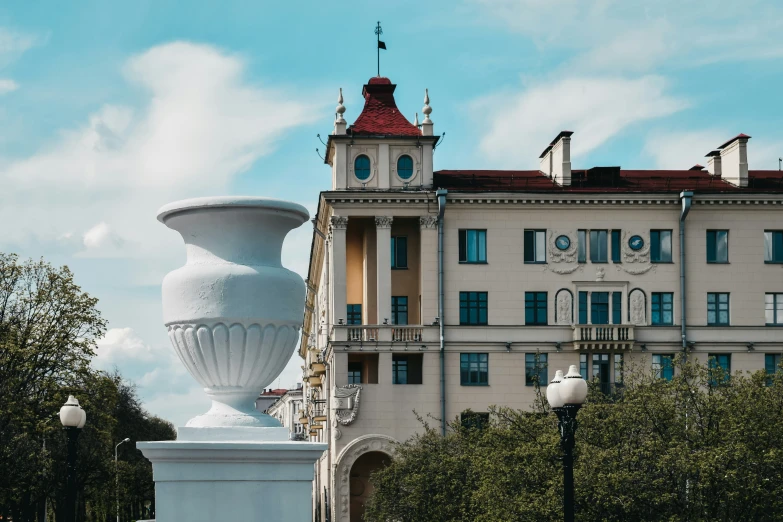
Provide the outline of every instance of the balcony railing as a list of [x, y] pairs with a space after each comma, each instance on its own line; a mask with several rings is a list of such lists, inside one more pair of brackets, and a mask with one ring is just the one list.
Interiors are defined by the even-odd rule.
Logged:
[[634, 344], [634, 327], [631, 325], [575, 325], [573, 335], [574, 349], [631, 349]]
[[368, 342], [406, 342], [410, 343], [427, 342], [438, 342], [438, 326], [408, 325], [333, 325], [333, 341], [340, 342], [344, 341], [357, 343]]

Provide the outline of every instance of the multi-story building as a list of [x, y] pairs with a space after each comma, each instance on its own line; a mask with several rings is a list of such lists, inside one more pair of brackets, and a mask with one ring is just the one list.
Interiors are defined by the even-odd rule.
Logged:
[[264, 411], [279, 420], [283, 426], [289, 429], [290, 437], [291, 440], [309, 440], [305, 430], [305, 426], [302, 422], [303, 412], [303, 391], [301, 385], [295, 389], [287, 390], [270, 406]]
[[315, 490], [316, 520], [359, 521], [369, 489], [368, 474], [388, 458], [394, 441], [403, 441], [422, 428], [417, 414], [436, 425], [459, 417], [465, 411], [486, 412], [491, 404], [528, 409], [535, 397], [535, 381], [545, 385], [557, 370], [574, 364], [611, 394], [621, 382], [623, 367], [631, 362], [671, 379], [671, 357], [682, 350], [699, 361], [713, 360], [730, 371], [775, 369], [783, 351], [783, 234], [783, 177], [779, 171], [749, 170], [747, 135], [740, 134], [708, 154], [708, 165], [678, 170], [625, 170], [619, 167], [571, 168], [571, 132], [562, 132], [541, 152], [539, 170], [497, 171], [433, 170], [433, 153], [438, 143], [426, 94], [422, 124], [408, 122], [395, 105], [394, 86], [387, 78], [372, 78], [364, 88], [365, 107], [352, 126], [346, 124], [341, 96], [333, 132], [328, 138], [325, 161], [332, 171], [332, 189], [321, 193], [314, 225], [301, 353], [306, 362], [305, 410], [309, 413], [309, 435], [330, 445], [317, 467]]

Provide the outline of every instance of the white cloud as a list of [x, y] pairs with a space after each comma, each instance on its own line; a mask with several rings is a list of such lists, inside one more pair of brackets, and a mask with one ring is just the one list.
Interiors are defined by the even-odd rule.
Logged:
[[0, 79], [0, 96], [14, 91], [18, 89], [18, 85], [15, 81], [8, 79]]
[[83, 244], [88, 250], [107, 249], [113, 249], [120, 248], [124, 242], [121, 237], [114, 233], [110, 226], [104, 222], [100, 222], [83, 234]]
[[160, 352], [155, 350], [135, 333], [133, 328], [112, 328], [108, 330], [103, 338], [97, 341], [98, 346], [96, 360], [97, 365], [104, 368], [131, 360], [147, 362], [153, 361]]
[[[730, 131], [723, 129], [710, 128], [705, 130], [697, 131], [652, 132], [647, 138], [643, 152], [654, 160], [655, 168], [666, 169], [686, 169], [698, 163], [706, 166], [706, 154], [739, 133], [739, 130]], [[783, 140], [779, 140], [763, 138], [752, 138], [748, 144], [748, 165], [750, 170], [776, 170], [778, 166], [778, 160], [783, 150]]]
[[519, 92], [502, 92], [477, 100], [474, 104], [474, 112], [482, 114], [478, 122], [488, 127], [477, 132], [481, 137], [480, 148], [489, 163], [508, 168], [538, 168], [537, 156], [560, 130], [574, 130], [575, 134], [572, 143], [572, 160], [598, 147], [630, 125], [642, 121], [670, 115], [687, 107], [687, 101], [667, 93], [668, 82], [659, 76], [646, 76], [638, 79], [587, 77], [571, 77], [556, 81], [533, 85]]
[[732, 0], [714, 0], [707, 8], [703, 2], [688, 0], [660, 0], [653, 2], [618, 0], [583, 1], [577, 0], [471, 0], [473, 20], [504, 26], [529, 38], [542, 50], [567, 49], [577, 53], [564, 69], [596, 72], [600, 70], [623, 71], [650, 71], [659, 66], [683, 66], [720, 61], [776, 58], [783, 54], [783, 4], [758, 0], [739, 2]]

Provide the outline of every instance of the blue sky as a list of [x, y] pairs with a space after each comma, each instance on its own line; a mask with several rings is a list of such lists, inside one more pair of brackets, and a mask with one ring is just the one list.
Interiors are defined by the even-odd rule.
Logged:
[[[338, 87], [344, 88], [347, 121], [352, 122], [362, 108], [361, 87], [375, 72], [375, 22], [381, 19], [388, 50], [381, 54], [381, 73], [398, 83], [397, 104], [410, 120], [421, 109], [424, 87], [429, 88], [436, 132], [447, 136], [435, 156], [435, 168], [537, 168], [537, 155], [562, 128], [575, 131], [571, 151], [575, 168], [615, 164], [628, 168], [689, 168], [710, 150], [741, 131], [750, 135], [750, 169], [776, 169], [783, 150], [781, 86], [783, 82], [783, 3], [764, 1], [683, 1], [487, 0], [348, 2], [163, 1], [83, 2], [4, 2], [0, 7], [0, 218], [6, 225], [0, 237], [0, 249], [71, 266], [84, 289], [98, 297], [111, 329], [100, 345], [97, 367], [117, 367], [137, 384], [149, 410], [180, 424], [208, 407], [208, 401], [174, 357], [161, 322], [160, 279], [184, 261], [181, 239], [154, 220], [157, 208], [168, 201], [202, 195], [243, 194], [293, 199], [314, 211], [319, 190], [329, 189], [330, 174], [314, 150], [331, 130]], [[310, 232], [305, 226], [289, 236], [283, 257], [288, 267], [306, 273]], [[294, 357], [278, 383], [283, 387], [294, 384], [302, 361]]]

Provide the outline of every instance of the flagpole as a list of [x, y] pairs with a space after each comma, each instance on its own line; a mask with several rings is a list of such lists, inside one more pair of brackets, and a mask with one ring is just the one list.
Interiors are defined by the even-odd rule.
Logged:
[[380, 21], [378, 21], [377, 26], [375, 30], [375, 33], [377, 37], [377, 50], [376, 48], [377, 56], [377, 76], [380, 77], [380, 71], [379, 67], [380, 57], [380, 34], [382, 34], [382, 30], [380, 25]]

